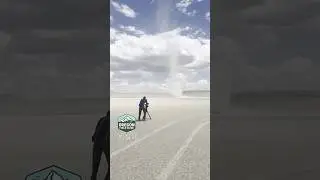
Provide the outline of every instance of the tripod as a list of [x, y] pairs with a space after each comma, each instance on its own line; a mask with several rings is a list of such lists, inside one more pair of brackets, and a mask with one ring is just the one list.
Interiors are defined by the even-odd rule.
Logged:
[[148, 109], [149, 105], [147, 103], [145, 109], [147, 110], [145, 110], [148, 115], [150, 119], [152, 119], [149, 113]]

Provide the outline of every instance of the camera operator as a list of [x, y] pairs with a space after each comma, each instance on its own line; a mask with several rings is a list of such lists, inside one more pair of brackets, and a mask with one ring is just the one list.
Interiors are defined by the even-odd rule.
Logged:
[[140, 119], [141, 115], [142, 110], [144, 114], [143, 115], [143, 120], [147, 119], [146, 118], [146, 115], [147, 109], [149, 105], [149, 104], [145, 96], [140, 100], [139, 107], [139, 115], [138, 119], [140, 122], [141, 118]]

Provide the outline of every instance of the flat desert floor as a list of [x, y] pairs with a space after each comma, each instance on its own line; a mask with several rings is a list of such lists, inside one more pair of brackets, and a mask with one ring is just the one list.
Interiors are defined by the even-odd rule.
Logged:
[[[121, 132], [117, 126], [117, 118], [124, 113], [137, 115], [137, 104], [138, 99], [122, 98], [111, 99], [111, 180], [144, 180], [157, 179], [166, 180], [181, 179], [204, 180], [209, 179], [210, 144], [209, 119], [210, 104], [209, 99], [174, 99], [158, 98], [150, 99], [150, 113], [152, 119], [138, 122], [135, 130], [127, 133]], [[10, 115], [2, 115], [0, 123], [1, 165], [0, 174], [5, 179], [24, 179], [26, 175], [35, 171], [54, 164], [79, 174], [85, 179], [89, 179], [91, 168], [91, 136], [98, 120], [106, 112], [96, 113], [92, 110], [86, 112], [82, 106], [81, 112], [77, 112], [72, 108], [72, 113], [68, 115], [66, 108], [61, 108], [65, 111], [61, 114], [47, 113], [38, 113], [38, 115], [28, 115], [25, 111], [20, 115], [14, 115], [13, 110]], [[106, 166], [103, 156], [99, 176], [102, 180], [104, 175]], [[82, 102], [83, 106], [98, 106], [92, 102], [88, 103]]]
[[320, 179], [320, 145], [319, 141], [320, 137], [320, 98], [293, 96], [280, 98], [271, 96], [266, 98], [247, 98], [234, 104], [230, 107], [228, 112], [220, 115], [213, 115], [211, 118], [212, 128], [210, 132], [211, 138], [211, 175], [212, 179], [221, 180], [300, 180], [302, 179], [307, 180]]
[[111, 180], [152, 180], [210, 180], [210, 102], [209, 98], [195, 99], [154, 98], [149, 100], [150, 104], [149, 111], [152, 119], [148, 119], [145, 121], [138, 121], [136, 125], [136, 129], [128, 133], [122, 132], [117, 128], [117, 117], [123, 114], [130, 114], [138, 117], [138, 108], [139, 99], [119, 98], [113, 98], [111, 102], [112, 129], [111, 134]]
[[[135, 130], [128, 133], [121, 132], [117, 127], [116, 123], [119, 116], [125, 113], [137, 116], [137, 104], [140, 99], [120, 98], [111, 98], [111, 180], [148, 180], [152, 179], [173, 180], [204, 180], [212, 178], [218, 180], [307, 180], [320, 179], [320, 142], [320, 116], [318, 99], [294, 102], [290, 102], [286, 109], [281, 110], [281, 103], [268, 102], [264, 107], [259, 107], [260, 101], [249, 104], [242, 104], [226, 114], [212, 115], [209, 123], [209, 99], [202, 98], [196, 99], [150, 98], [150, 113], [152, 119], [138, 122]], [[1, 115], [0, 127], [1, 159], [0, 163], [1, 167], [0, 172], [2, 179], [23, 179], [28, 174], [41, 168], [55, 164], [79, 174], [85, 179], [89, 179], [91, 167], [91, 136], [99, 117], [103, 115], [104, 103], [91, 101], [83, 104], [81, 111], [76, 112], [76, 108], [72, 110], [72, 114], [67, 115], [66, 107], [61, 115], [48, 114], [30, 115]], [[99, 178], [103, 178], [105, 166], [105, 162], [103, 157]], [[85, 106], [92, 107], [87, 113]], [[208, 129], [211, 124], [212, 130]]]

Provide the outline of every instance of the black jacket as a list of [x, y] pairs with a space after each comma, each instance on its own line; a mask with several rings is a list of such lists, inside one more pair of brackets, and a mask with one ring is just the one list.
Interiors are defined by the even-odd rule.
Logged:
[[139, 106], [140, 108], [144, 108], [147, 103], [148, 105], [148, 103], [147, 99], [143, 99], [143, 97], [140, 101]]
[[109, 141], [110, 123], [110, 111], [108, 111], [107, 115], [101, 118], [100, 119], [96, 126], [95, 131], [92, 137], [92, 141], [95, 143], [103, 145]]

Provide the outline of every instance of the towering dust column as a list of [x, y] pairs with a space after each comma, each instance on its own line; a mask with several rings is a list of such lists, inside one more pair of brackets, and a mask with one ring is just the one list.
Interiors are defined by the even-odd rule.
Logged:
[[[182, 91], [181, 84], [180, 80], [177, 78], [178, 68], [178, 52], [177, 42], [173, 42], [172, 43], [171, 38], [169, 34], [166, 42], [168, 54], [168, 59], [165, 60], [168, 62], [167, 67], [169, 72], [168, 79], [168, 85], [170, 93], [174, 96], [178, 97], [182, 95]], [[157, 2], [157, 13], [156, 11], [157, 18], [156, 20], [157, 24], [157, 28], [161, 33], [168, 32], [170, 28], [173, 24], [171, 22], [171, 11], [172, 9], [175, 5], [173, 0], [160, 0], [158, 1]]]

